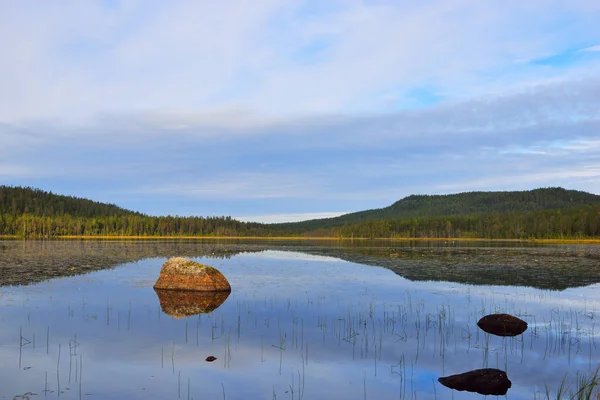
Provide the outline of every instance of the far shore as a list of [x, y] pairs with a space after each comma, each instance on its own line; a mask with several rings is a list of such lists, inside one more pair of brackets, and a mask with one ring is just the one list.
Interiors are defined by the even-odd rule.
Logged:
[[403, 237], [387, 238], [350, 238], [328, 237], [283, 236], [272, 237], [264, 236], [131, 236], [127, 235], [91, 236], [59, 236], [51, 238], [24, 238], [12, 235], [0, 235], [0, 239], [29, 240], [268, 240], [281, 241], [290, 240], [313, 241], [383, 241], [398, 242], [415, 241], [448, 242], [511, 242], [557, 244], [600, 244], [600, 238], [580, 239], [499, 239], [477, 238], [407, 238]]

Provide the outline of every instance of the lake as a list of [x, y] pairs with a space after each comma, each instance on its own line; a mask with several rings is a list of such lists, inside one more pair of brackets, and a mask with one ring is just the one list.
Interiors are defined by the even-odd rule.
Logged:
[[[438, 382], [438, 378], [482, 368], [495, 368], [505, 371], [512, 384], [504, 399], [545, 399], [547, 388], [552, 399], [561, 384], [575, 390], [577, 378], [592, 376], [600, 364], [598, 313], [600, 309], [600, 245], [539, 245], [509, 242], [269, 241], [224, 241], [212, 240], [162, 241], [6, 241], [0, 241], [0, 399], [28, 398], [105, 399], [480, 399], [484, 395], [449, 389]], [[232, 294], [212, 302], [185, 296], [159, 299], [153, 287], [163, 263], [171, 256], [183, 256], [218, 268], [232, 284]], [[509, 313], [528, 322], [528, 329], [520, 335], [505, 338], [484, 332], [476, 324], [481, 317], [494, 313]]]

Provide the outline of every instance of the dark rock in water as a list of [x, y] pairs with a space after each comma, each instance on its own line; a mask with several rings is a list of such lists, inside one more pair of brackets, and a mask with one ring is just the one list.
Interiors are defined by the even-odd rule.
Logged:
[[216, 291], [231, 292], [231, 286], [225, 277], [216, 269], [210, 266], [204, 265], [185, 258], [177, 257], [167, 260], [163, 265], [159, 277], [154, 286], [155, 289], [180, 290], [201, 291]]
[[528, 326], [526, 322], [518, 318], [508, 314], [491, 314], [481, 318], [476, 324], [484, 331], [488, 333], [500, 336], [515, 336], [521, 334], [526, 330]]
[[473, 392], [484, 395], [505, 395], [511, 386], [511, 382], [504, 371], [490, 368], [479, 369], [460, 374], [439, 378], [438, 381], [446, 387], [460, 391], [466, 391]]
[[193, 315], [212, 312], [222, 304], [223, 304], [231, 292], [221, 291], [206, 292], [198, 291], [172, 290], [154, 289], [157, 295], [163, 312], [168, 315], [175, 318], [184, 318]]
[[209, 362], [213, 362], [213, 361], [217, 360], [217, 358], [213, 356], [208, 356], [205, 361]]

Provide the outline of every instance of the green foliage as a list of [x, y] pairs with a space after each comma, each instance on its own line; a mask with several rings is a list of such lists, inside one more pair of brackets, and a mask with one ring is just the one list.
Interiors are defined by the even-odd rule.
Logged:
[[0, 234], [27, 237], [43, 237], [47, 238], [63, 236], [270, 236], [273, 231], [263, 224], [241, 222], [227, 217], [154, 217], [139, 215], [115, 216], [105, 216], [92, 218], [76, 217], [67, 214], [54, 217], [40, 216], [32, 214], [25, 214], [21, 215], [0, 215]]
[[600, 205], [600, 196], [581, 191], [567, 190], [560, 188], [543, 188], [527, 191], [495, 192], [469, 192], [447, 195], [412, 195], [402, 199], [385, 208], [370, 210], [347, 214], [334, 218], [306, 221], [298, 223], [279, 224], [280, 228], [296, 231], [311, 231], [326, 228], [340, 227], [365, 221], [386, 220], [401, 220], [431, 218], [446, 216], [469, 215], [473, 214], [482, 215], [488, 214], [533, 212], [545, 210], [570, 209], [593, 205]]
[[[377, 220], [360, 222], [329, 228], [321, 228], [303, 232], [307, 236], [315, 236], [349, 238], [476, 238], [499, 239], [553, 239], [568, 238], [572, 239], [596, 237], [600, 235], [600, 205], [579, 207], [580, 208], [524, 212], [487, 213], [433, 217], [418, 217], [389, 220]], [[285, 232], [292, 233], [293, 229]]]
[[[600, 398], [600, 378], [599, 376], [600, 370], [599, 366], [591, 376], [577, 373], [576, 387], [573, 391], [566, 382], [566, 374], [558, 387], [555, 399], [558, 400], [566, 399], [571, 400], [591, 400]], [[547, 385], [546, 386], [546, 399], [551, 400], [553, 397]]]
[[53, 194], [38, 189], [0, 186], [0, 234], [27, 237], [90, 236], [257, 236], [268, 236], [272, 230], [262, 224], [241, 222], [228, 217], [175, 217], [169, 216], [153, 217], [121, 208], [115, 205], [96, 202], [90, 200]]
[[84, 217], [89, 218], [103, 216], [111, 216], [140, 215], [140, 213], [129, 211], [112, 204], [96, 202], [91, 200], [55, 194], [38, 189], [34, 189], [29, 187], [18, 187], [0, 186], [0, 214], [10, 214], [14, 215], [31, 214], [42, 216], [61, 216], [66, 214], [77, 217]]
[[96, 202], [90, 200], [58, 195], [36, 189], [0, 186], [0, 234], [27, 237], [90, 236], [297, 236], [353, 238], [479, 238], [500, 239], [587, 238], [600, 236], [600, 196], [558, 188], [538, 189], [526, 192], [476, 192], [442, 196], [409, 196], [384, 209], [361, 212], [330, 219], [281, 224], [244, 223], [228, 217], [177, 217], [169, 216], [153, 217], [121, 208], [115, 205]]

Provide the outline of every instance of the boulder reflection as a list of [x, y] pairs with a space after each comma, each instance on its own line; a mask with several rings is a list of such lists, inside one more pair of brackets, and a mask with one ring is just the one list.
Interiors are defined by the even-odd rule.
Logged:
[[439, 378], [438, 381], [443, 385], [449, 388], [460, 391], [466, 391], [473, 392], [484, 395], [494, 395], [496, 396], [505, 395], [512, 384], [504, 371], [491, 368], [487, 368], [469, 371], [465, 373]]
[[174, 318], [185, 318], [194, 315], [212, 312], [225, 302], [231, 292], [217, 291], [204, 292], [200, 291], [170, 290], [155, 289], [157, 295], [163, 312], [168, 315]]
[[527, 330], [528, 324], [524, 321], [514, 316], [507, 314], [491, 314], [483, 317], [477, 322], [479, 328], [488, 333], [503, 337], [510, 336], [516, 336], [521, 334]]

